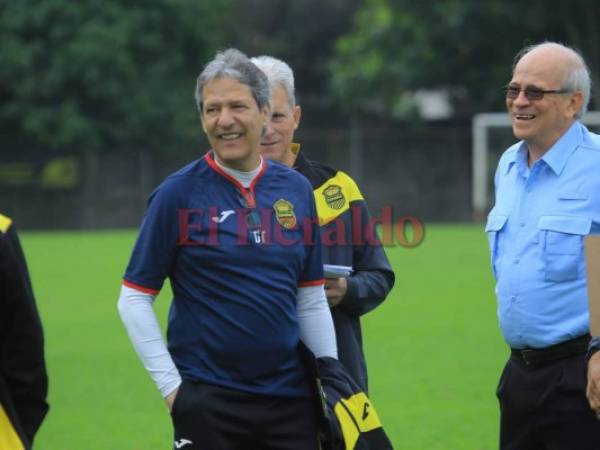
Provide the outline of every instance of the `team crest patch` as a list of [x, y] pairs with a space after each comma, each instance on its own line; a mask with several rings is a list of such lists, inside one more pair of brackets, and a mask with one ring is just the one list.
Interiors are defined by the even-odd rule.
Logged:
[[275, 202], [273, 206], [276, 216], [277, 220], [280, 225], [286, 229], [291, 229], [295, 226], [297, 222], [296, 217], [294, 212], [294, 208], [293, 204], [288, 201], [283, 199], [279, 199], [279, 200]]
[[346, 200], [342, 192], [342, 188], [337, 185], [330, 185], [324, 189], [323, 193], [326, 202], [330, 208], [338, 210], [342, 208], [345, 204]]

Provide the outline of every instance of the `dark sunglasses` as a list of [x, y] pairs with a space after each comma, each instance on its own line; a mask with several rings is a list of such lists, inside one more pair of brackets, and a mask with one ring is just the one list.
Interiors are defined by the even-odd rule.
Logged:
[[543, 99], [545, 94], [564, 94], [572, 91], [564, 89], [554, 90], [547, 90], [531, 87], [525, 88], [523, 89], [519, 87], [515, 86], [506, 86], [503, 88], [506, 98], [510, 99], [514, 99], [518, 98], [519, 94], [523, 91], [526, 98], [531, 101], [537, 101]]
[[256, 207], [250, 206], [250, 201], [246, 195], [240, 195], [240, 201], [241, 205], [246, 211], [246, 222], [248, 226], [249, 230], [260, 230], [262, 227], [260, 215]]

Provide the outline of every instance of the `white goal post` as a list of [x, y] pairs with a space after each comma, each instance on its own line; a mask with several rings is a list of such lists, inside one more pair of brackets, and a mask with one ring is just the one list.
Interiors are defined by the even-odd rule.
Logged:
[[[475, 218], [483, 218], [491, 206], [490, 199], [493, 193], [489, 191], [489, 182], [493, 176], [496, 160], [492, 169], [490, 166], [489, 155], [491, 150], [489, 140], [489, 130], [492, 128], [506, 128], [510, 130], [511, 126], [511, 122], [508, 113], [504, 112], [494, 112], [490, 113], [480, 113], [475, 115], [472, 121], [472, 139], [473, 143], [472, 164], [472, 205]], [[600, 111], [588, 111], [583, 117], [582, 122], [587, 126], [594, 128], [600, 126]]]

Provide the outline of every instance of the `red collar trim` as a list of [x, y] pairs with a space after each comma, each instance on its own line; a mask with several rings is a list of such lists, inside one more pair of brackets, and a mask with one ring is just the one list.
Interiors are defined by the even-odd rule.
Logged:
[[265, 159], [261, 155], [261, 167], [258, 174], [256, 176], [252, 181], [249, 188], [245, 188], [239, 181], [221, 169], [217, 164], [214, 158], [214, 151], [207, 152], [204, 157], [208, 165], [216, 172], [234, 185], [242, 194], [247, 200], [250, 207], [255, 207], [254, 191], [256, 185], [268, 168], [268, 164]]

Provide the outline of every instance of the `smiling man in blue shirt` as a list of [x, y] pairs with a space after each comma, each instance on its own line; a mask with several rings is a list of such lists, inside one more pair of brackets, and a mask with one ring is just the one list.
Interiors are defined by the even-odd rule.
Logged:
[[586, 399], [586, 351], [589, 341], [589, 321], [583, 243], [584, 235], [600, 232], [600, 144], [579, 120], [586, 110], [590, 95], [590, 75], [583, 58], [575, 51], [560, 44], [548, 42], [524, 48], [516, 57], [511, 81], [505, 89], [507, 108], [512, 121], [513, 134], [521, 141], [509, 148], [501, 157], [495, 176], [496, 202], [486, 225], [492, 257], [492, 269], [497, 282], [496, 289], [500, 327], [511, 352], [497, 389], [501, 412], [500, 449], [600, 449], [600, 425]]

